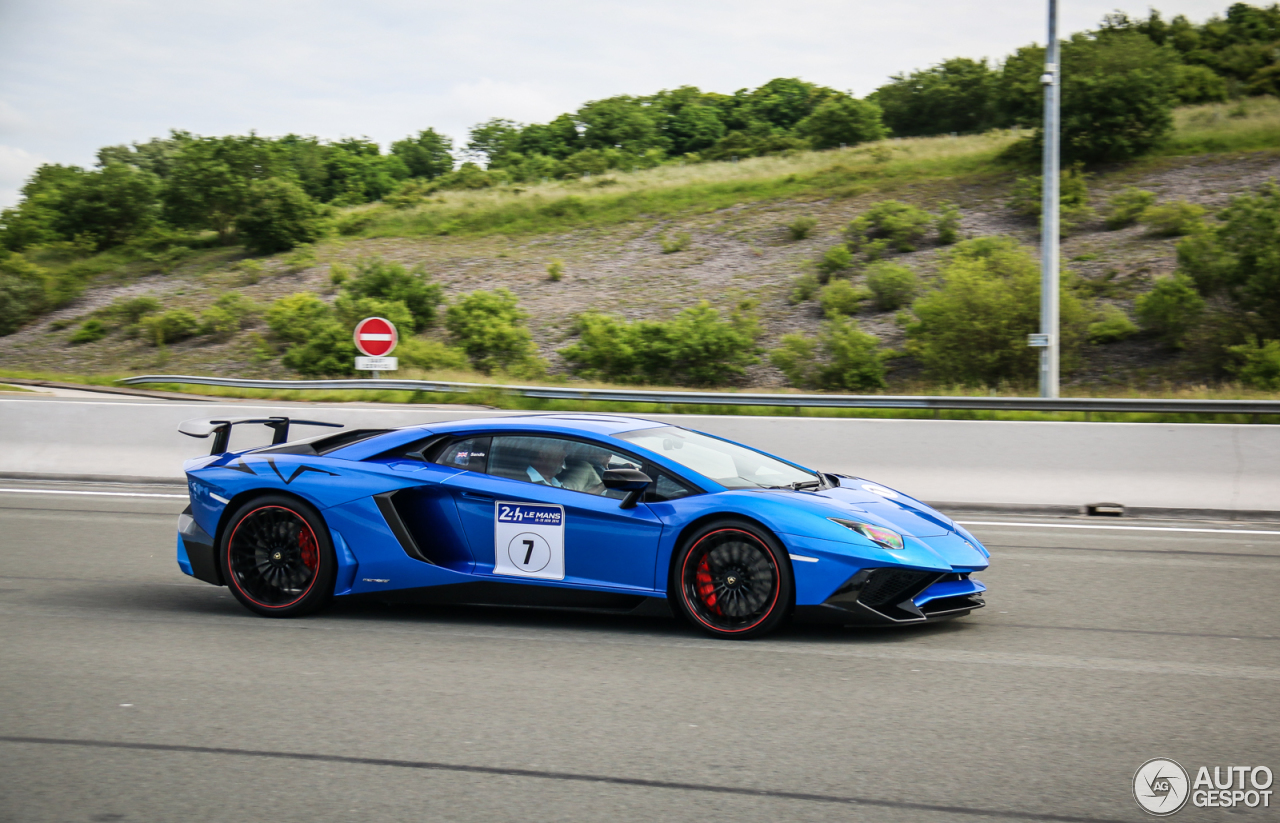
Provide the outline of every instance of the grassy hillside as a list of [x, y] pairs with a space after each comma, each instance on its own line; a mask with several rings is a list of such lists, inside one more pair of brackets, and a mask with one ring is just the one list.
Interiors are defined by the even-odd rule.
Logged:
[[[77, 300], [0, 340], [0, 368], [85, 375], [156, 371], [287, 377], [276, 341], [257, 312], [238, 330], [157, 347], [117, 329], [92, 342], [72, 343], [72, 337], [96, 311], [129, 298], [150, 294], [166, 309], [185, 308], [199, 315], [232, 290], [261, 307], [291, 293], [312, 292], [332, 301], [331, 265], [375, 256], [426, 269], [451, 301], [468, 292], [502, 286], [517, 294], [552, 379], [564, 379], [567, 369], [558, 351], [572, 340], [576, 315], [595, 310], [633, 319], [664, 319], [702, 299], [726, 310], [745, 298], [757, 300], [762, 348], [773, 349], [784, 334], [815, 332], [823, 318], [817, 302], [790, 300], [796, 279], [810, 272], [825, 251], [840, 242], [843, 227], [878, 201], [892, 198], [933, 210], [947, 200], [958, 204], [962, 236], [1010, 235], [1034, 252], [1038, 240], [1035, 220], [1015, 214], [1007, 204], [1019, 172], [998, 158], [1018, 137], [1005, 130], [976, 136], [891, 140], [852, 148], [600, 175], [572, 181], [435, 193], [425, 202], [400, 208], [378, 203], [342, 210], [329, 239], [289, 253], [251, 259], [241, 247], [209, 247], [186, 254], [127, 260], [113, 253], [81, 258], [68, 249], [32, 253], [31, 260], [54, 271], [75, 270], [89, 285]], [[1128, 185], [1147, 189], [1161, 202], [1185, 200], [1213, 211], [1280, 174], [1280, 100], [1260, 99], [1180, 109], [1174, 139], [1156, 156], [1123, 166], [1097, 169], [1090, 179], [1089, 204], [1100, 214], [1108, 198]], [[1083, 222], [1063, 244], [1063, 259], [1094, 308], [1112, 304], [1132, 316], [1134, 300], [1175, 269], [1175, 238], [1153, 236], [1140, 225], [1111, 232], [1097, 217]], [[1187, 390], [1218, 379], [1191, 355], [1141, 333], [1120, 342], [1085, 347], [1082, 367], [1065, 381], [1069, 391], [1085, 394]], [[887, 349], [902, 351], [905, 334], [896, 313], [865, 307], [854, 316]], [[937, 391], [910, 356], [889, 360], [889, 392]], [[916, 271], [926, 289], [934, 282], [944, 248], [928, 246], [891, 257]], [[766, 359], [748, 370], [741, 387], [783, 388], [787, 381]], [[805, 239], [793, 240], [785, 226], [799, 217], [811, 217], [816, 225]], [[665, 253], [663, 243], [688, 233], [687, 249]], [[549, 280], [546, 268], [553, 260], [563, 261], [563, 279]], [[855, 268], [850, 283], [864, 284]]]

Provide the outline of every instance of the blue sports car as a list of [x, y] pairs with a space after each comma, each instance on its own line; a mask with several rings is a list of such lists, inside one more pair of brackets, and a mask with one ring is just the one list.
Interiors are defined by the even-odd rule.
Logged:
[[[984, 585], [970, 576], [987, 567], [989, 554], [976, 538], [944, 515], [905, 494], [861, 478], [818, 472], [737, 443], [681, 427], [631, 417], [587, 414], [547, 414], [458, 421], [385, 430], [344, 430], [290, 442], [288, 417], [186, 420], [179, 430], [194, 437], [213, 437], [212, 454], [185, 462], [191, 503], [178, 520], [177, 559], [184, 573], [226, 587], [245, 607], [263, 616], [289, 617], [315, 612], [336, 597], [526, 606], [647, 614], [678, 614], [716, 638], [746, 638], [765, 634], [791, 615], [843, 624], [874, 625], [920, 624], [961, 616], [983, 606]], [[273, 445], [237, 452], [227, 451], [233, 425], [261, 423], [274, 429]], [[333, 424], [294, 420], [292, 425], [329, 426]]]

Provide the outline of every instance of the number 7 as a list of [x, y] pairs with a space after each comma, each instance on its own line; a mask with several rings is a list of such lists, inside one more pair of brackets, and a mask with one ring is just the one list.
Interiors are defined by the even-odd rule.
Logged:
[[534, 546], [534, 541], [530, 540], [524, 540], [523, 543], [527, 548], [527, 552], [522, 565], [529, 565]]

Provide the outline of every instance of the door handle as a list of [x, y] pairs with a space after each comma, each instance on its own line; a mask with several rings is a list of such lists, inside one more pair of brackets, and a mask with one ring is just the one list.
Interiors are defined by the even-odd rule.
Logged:
[[487, 501], [493, 501], [495, 498], [489, 495], [482, 494], [468, 491], [462, 491], [461, 495], [468, 498]]

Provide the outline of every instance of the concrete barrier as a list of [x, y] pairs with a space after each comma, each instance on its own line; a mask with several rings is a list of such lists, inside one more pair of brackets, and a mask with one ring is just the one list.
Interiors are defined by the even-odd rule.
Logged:
[[[747, 443], [812, 467], [871, 478], [932, 502], [967, 505], [1048, 507], [1110, 502], [1130, 507], [1238, 512], [1280, 512], [1280, 427], [1264, 425], [1144, 424], [905, 420], [677, 415], [647, 415], [649, 419], [682, 425]], [[187, 418], [278, 414], [329, 420], [353, 427], [390, 427], [513, 413], [507, 412], [450, 411], [391, 406], [271, 404], [4, 398], [0, 402], [0, 473], [180, 478], [180, 461], [205, 452], [209, 442], [179, 435], [176, 424]], [[260, 426], [236, 431], [233, 449], [266, 443], [267, 431]], [[292, 436], [309, 436], [299, 428]]]

